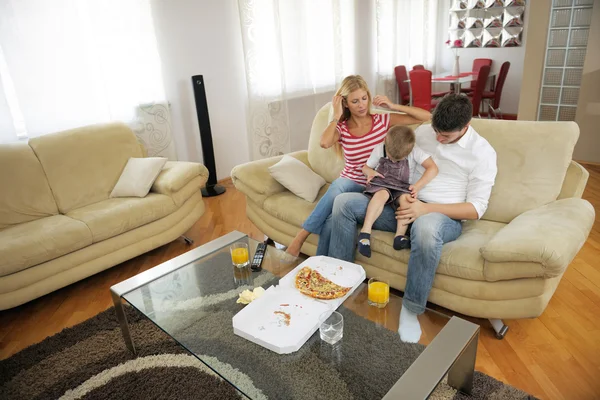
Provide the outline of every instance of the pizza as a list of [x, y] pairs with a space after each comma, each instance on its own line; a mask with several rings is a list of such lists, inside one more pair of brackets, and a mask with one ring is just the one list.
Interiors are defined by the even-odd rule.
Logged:
[[347, 294], [351, 288], [338, 285], [332, 282], [328, 279], [324, 277], [318, 272], [307, 266], [300, 270], [296, 276], [295, 283], [296, 288], [302, 293], [311, 297], [319, 299], [327, 299], [325, 300], [340, 298]]

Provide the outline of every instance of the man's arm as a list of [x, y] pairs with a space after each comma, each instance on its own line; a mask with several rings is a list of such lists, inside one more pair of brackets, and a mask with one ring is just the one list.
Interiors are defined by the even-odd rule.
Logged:
[[453, 219], [462, 220], [474, 220], [479, 218], [477, 211], [473, 205], [473, 204], [469, 202], [464, 203], [448, 204], [435, 204], [423, 203], [428, 213], [436, 212], [441, 213]]
[[485, 158], [475, 167], [469, 176], [467, 191], [466, 202], [462, 203], [446, 204], [442, 204], [424, 203], [416, 199], [409, 198], [409, 207], [402, 210], [398, 209], [395, 218], [405, 220], [406, 224], [412, 222], [418, 217], [432, 212], [439, 212], [453, 219], [464, 220], [475, 220], [481, 218], [486, 211], [497, 172], [496, 159], [496, 153], [492, 150], [489, 154], [485, 153]]
[[417, 199], [410, 197], [406, 197], [409, 204], [408, 208], [402, 209], [398, 208], [396, 212], [396, 219], [403, 220], [406, 224], [414, 222], [418, 217], [426, 214], [436, 212], [441, 213], [453, 219], [461, 220], [478, 219], [479, 217], [476, 208], [470, 202], [450, 204], [443, 204], [425, 203]]

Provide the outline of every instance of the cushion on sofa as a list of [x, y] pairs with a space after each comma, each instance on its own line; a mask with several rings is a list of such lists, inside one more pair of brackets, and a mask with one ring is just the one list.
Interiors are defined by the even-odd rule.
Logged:
[[0, 230], [22, 223], [58, 214], [58, 210], [43, 169], [35, 154], [27, 143], [18, 142], [0, 145]]
[[312, 125], [308, 148], [308, 159], [313, 171], [320, 175], [329, 183], [338, 178], [340, 173], [344, 166], [344, 160], [337, 156], [334, 147], [327, 149], [320, 148], [320, 139], [323, 132], [329, 123], [329, 118], [330, 102], [319, 110]]
[[176, 208], [172, 199], [168, 196], [154, 193], [150, 193], [145, 198], [113, 198], [105, 200], [83, 207], [74, 210], [66, 214], [70, 217], [85, 223], [91, 232], [94, 244], [104, 240], [157, 220], [173, 212]]
[[0, 231], [0, 276], [8, 275], [56, 258], [85, 247], [92, 243], [92, 236], [87, 226], [83, 223], [63, 215], [55, 215], [16, 225]]
[[566, 173], [572, 158], [573, 150], [579, 136], [579, 128], [575, 122], [551, 122], [472, 119], [471, 124], [480, 135], [488, 140], [497, 152], [497, 160], [498, 172], [488, 208], [482, 219], [507, 223], [522, 213], [542, 206], [556, 200], [562, 188]]
[[32, 138], [29, 143], [40, 161], [59, 209], [61, 213], [65, 214], [73, 210], [108, 199], [127, 162], [130, 157], [143, 157], [142, 151], [133, 132], [123, 123], [112, 123], [88, 126], [53, 134]]
[[288, 155], [284, 155], [282, 159], [274, 165], [268, 168], [271, 175], [274, 178], [281, 184], [297, 196], [309, 202], [314, 202], [319, 193], [320, 188], [326, 183], [322, 177], [311, 170], [309, 166], [298, 160]]
[[149, 192], [151, 187], [167, 161], [167, 158], [161, 157], [148, 157], [138, 158], [130, 157], [117, 182], [110, 195], [111, 198], [122, 197], [145, 197]]

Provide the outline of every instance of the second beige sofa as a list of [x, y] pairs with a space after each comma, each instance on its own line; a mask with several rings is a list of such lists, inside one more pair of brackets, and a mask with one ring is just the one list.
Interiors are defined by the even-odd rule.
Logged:
[[190, 228], [204, 212], [204, 204], [200, 191], [208, 177], [208, 170], [201, 164], [188, 162], [168, 162], [156, 180], [149, 194], [143, 198], [108, 198], [130, 157], [144, 157], [144, 152], [132, 131], [126, 125], [118, 123], [90, 126], [35, 138], [26, 143], [0, 144], [0, 267], [0, 310], [14, 307], [104, 270], [176, 239]]

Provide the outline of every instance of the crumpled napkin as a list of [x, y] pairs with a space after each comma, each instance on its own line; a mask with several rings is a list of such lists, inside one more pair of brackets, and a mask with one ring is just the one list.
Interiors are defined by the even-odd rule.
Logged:
[[265, 291], [266, 290], [261, 287], [256, 287], [251, 291], [247, 289], [240, 293], [236, 303], [247, 304], [248, 304], [254, 300], [261, 297], [264, 293]]

